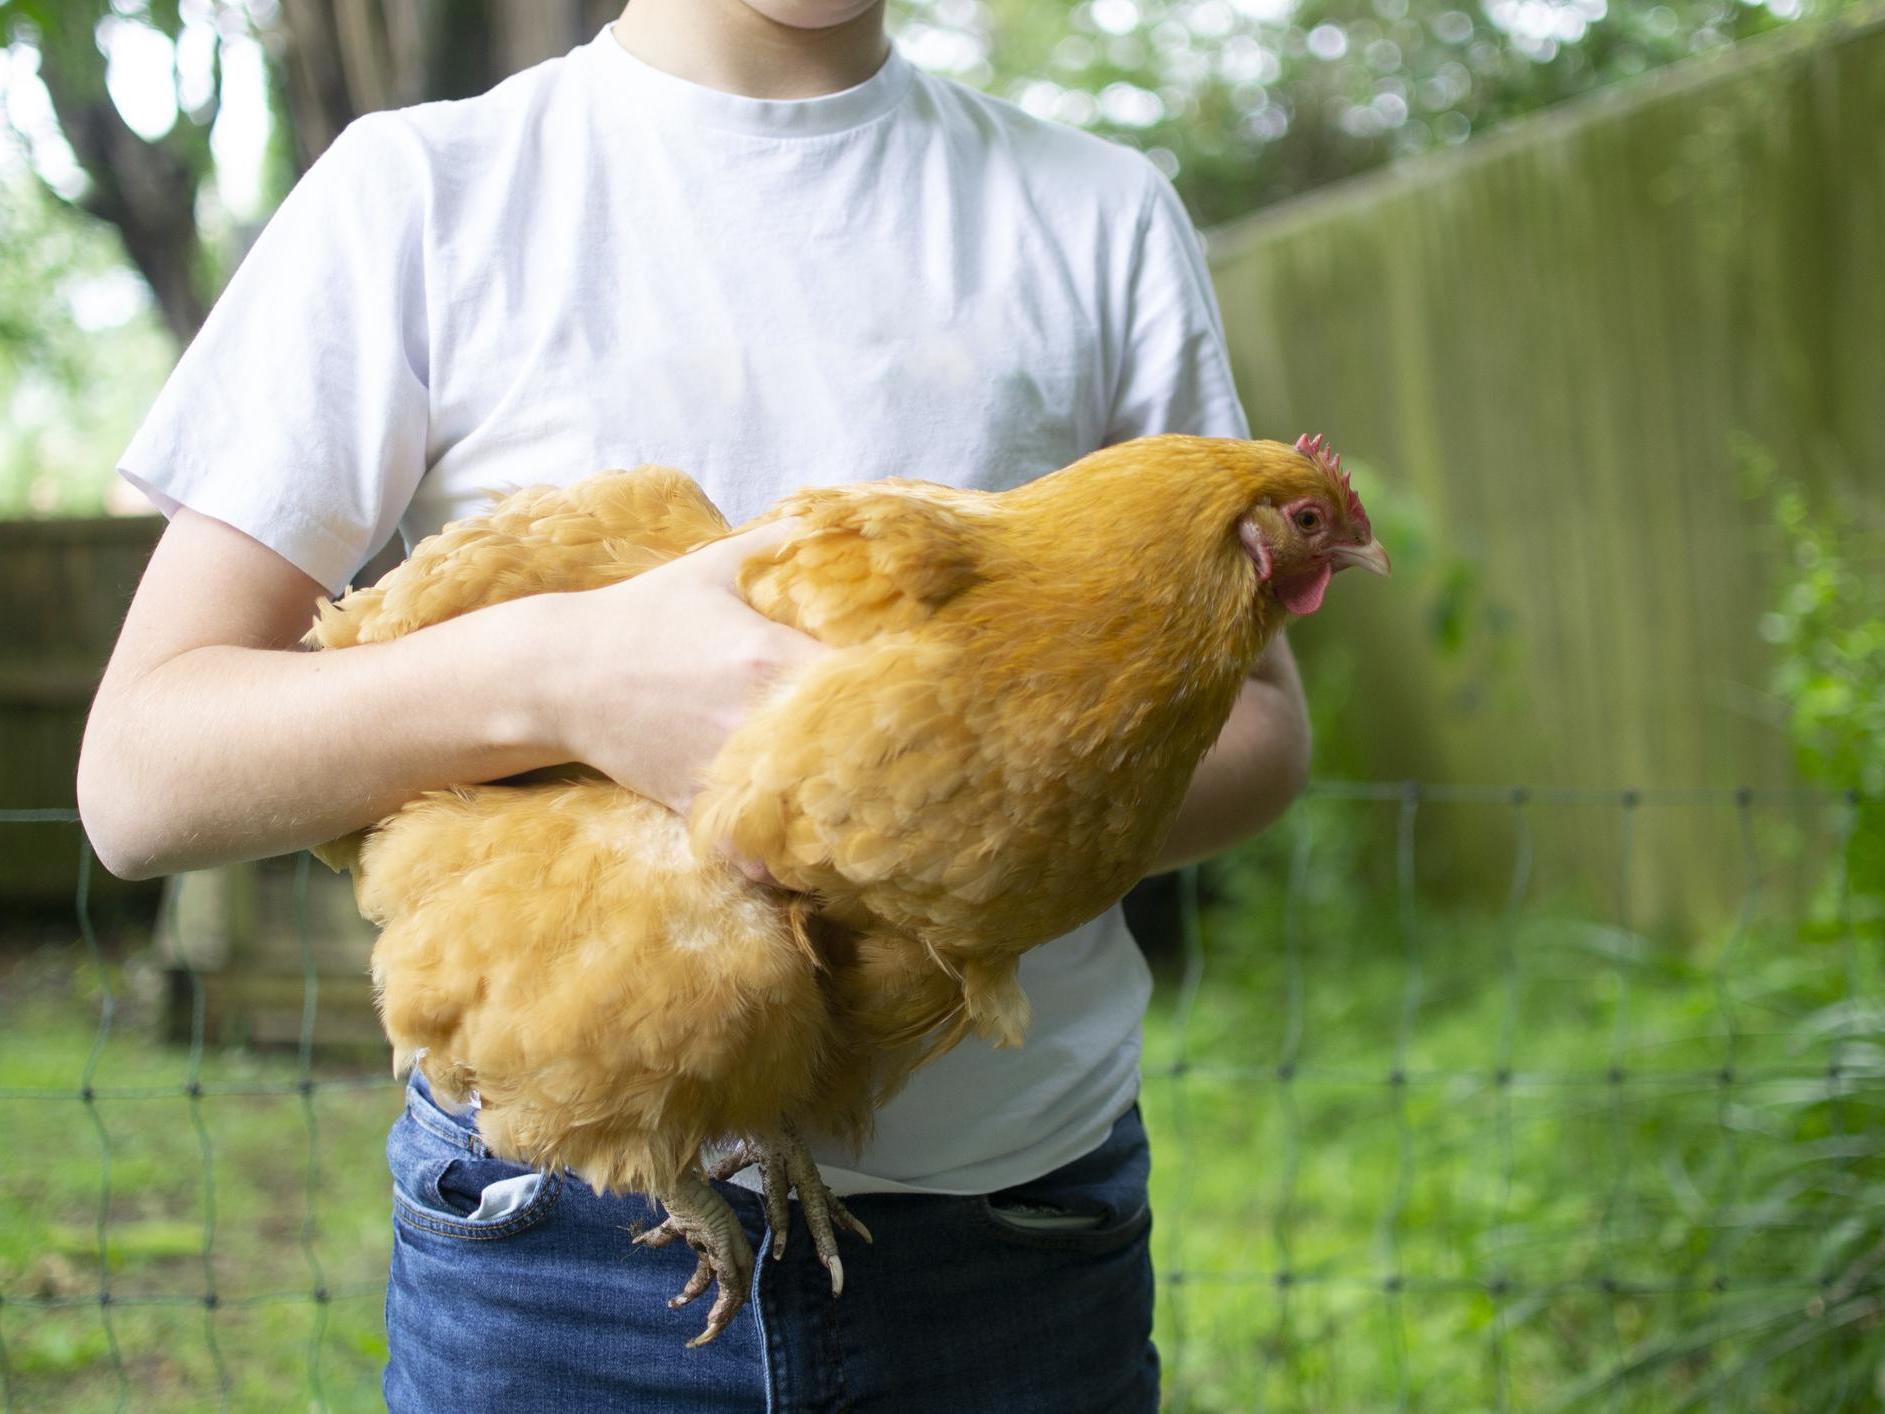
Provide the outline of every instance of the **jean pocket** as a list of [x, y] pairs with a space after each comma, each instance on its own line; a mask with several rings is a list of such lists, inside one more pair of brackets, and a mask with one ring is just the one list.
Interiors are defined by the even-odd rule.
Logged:
[[465, 1143], [443, 1136], [431, 1125], [419, 1123], [409, 1111], [394, 1126], [388, 1140], [388, 1159], [393, 1179], [393, 1203], [396, 1220], [428, 1233], [468, 1240], [494, 1240], [515, 1236], [544, 1221], [559, 1198], [564, 1180], [560, 1174], [539, 1172], [487, 1155]]
[[1034, 1249], [1092, 1255], [1100, 1255], [1123, 1249], [1142, 1239], [1151, 1225], [1150, 1206], [1143, 1202], [1124, 1212], [1086, 1210], [1082, 1208], [1035, 1201], [1021, 1201], [994, 1195], [972, 1199], [974, 1214], [983, 1227], [1005, 1243]]

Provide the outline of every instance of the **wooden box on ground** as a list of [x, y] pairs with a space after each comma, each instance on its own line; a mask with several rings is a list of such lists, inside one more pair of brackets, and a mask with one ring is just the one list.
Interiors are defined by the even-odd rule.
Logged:
[[167, 981], [162, 1024], [170, 1039], [188, 1040], [201, 1004], [205, 1039], [212, 1044], [297, 1048], [307, 1025], [317, 1054], [365, 1058], [387, 1050], [373, 1004], [368, 968], [375, 931], [355, 910], [351, 880], [304, 856], [268, 860], [197, 871], [170, 879], [157, 933], [157, 953]]

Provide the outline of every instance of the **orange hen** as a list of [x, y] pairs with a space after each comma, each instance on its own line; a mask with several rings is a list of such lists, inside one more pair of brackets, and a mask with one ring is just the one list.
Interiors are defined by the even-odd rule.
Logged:
[[[670, 1218], [642, 1241], [687, 1240], [701, 1258], [681, 1301], [720, 1286], [701, 1341], [715, 1336], [743, 1302], [752, 1252], [708, 1178], [759, 1161], [778, 1243], [794, 1188], [837, 1291], [843, 1279], [834, 1226], [866, 1234], [817, 1176], [797, 1126], [861, 1141], [877, 1103], [913, 1068], [973, 1030], [1003, 1045], [1023, 1039], [1028, 1007], [1014, 979], [1021, 954], [1100, 913], [1145, 873], [1256, 658], [1290, 615], [1312, 612], [1340, 567], [1388, 568], [1359, 501], [1320, 438], [1287, 445], [1171, 436], [1125, 442], [1009, 492], [984, 493], [895, 480], [798, 492], [767, 513], [799, 520], [788, 541], [745, 562], [739, 585], [753, 608], [835, 649], [769, 693], [714, 760], [688, 821], [577, 766], [554, 778], [430, 793], [326, 855], [354, 868], [361, 909], [383, 927], [372, 967], [397, 1067], [417, 1063], [444, 1099], [479, 1098], [478, 1125], [496, 1154], [573, 1172], [599, 1190], [658, 1194]], [[382, 640], [505, 598], [612, 584], [726, 533], [725, 521], [680, 472], [646, 468], [518, 494], [424, 542], [378, 585], [325, 608], [309, 640], [325, 648]], [[758, 885], [724, 861], [723, 848], [762, 864], [783, 888]], [[731, 1139], [733, 1156], [703, 1170], [701, 1150]]]

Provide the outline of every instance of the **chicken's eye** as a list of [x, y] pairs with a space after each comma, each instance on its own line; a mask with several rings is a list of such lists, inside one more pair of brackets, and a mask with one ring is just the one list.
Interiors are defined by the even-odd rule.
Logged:
[[1295, 517], [1295, 522], [1299, 529], [1305, 532], [1312, 532], [1319, 528], [1321, 521], [1319, 514], [1315, 510], [1306, 508], [1298, 512]]

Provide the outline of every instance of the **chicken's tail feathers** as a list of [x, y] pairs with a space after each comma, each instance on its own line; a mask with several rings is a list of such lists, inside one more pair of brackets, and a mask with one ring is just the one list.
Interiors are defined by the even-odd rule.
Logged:
[[954, 969], [962, 982], [958, 1001], [943, 1014], [918, 1017], [901, 1029], [872, 1036], [873, 1043], [890, 1054], [877, 1071], [874, 1105], [881, 1107], [899, 1092], [915, 1072], [947, 1055], [973, 1033], [1004, 1049], [1022, 1044], [1031, 1016], [1030, 1003], [1018, 983], [1014, 958], [987, 962], [972, 962]]
[[1031, 1019], [1031, 1005], [1018, 980], [1018, 957], [1008, 956], [987, 959], [975, 958], [958, 963], [962, 984], [964, 1021], [979, 1035], [1001, 1048], [1017, 1048], [1023, 1041]]
[[974, 1029], [972, 1020], [965, 1006], [959, 1004], [937, 1021], [933, 1021], [920, 1035], [889, 1038], [892, 1047], [876, 1067], [871, 1102], [873, 1109], [881, 1108], [898, 1095], [915, 1073], [953, 1051]]
[[948, 1007], [915, 1012], [893, 1028], [876, 1030], [872, 1042], [886, 1051], [908, 1046], [900, 1077], [895, 1080], [892, 1093], [910, 1073], [942, 1057], [973, 1033], [1004, 1049], [1022, 1044], [1031, 1016], [1031, 1006], [1018, 981], [1018, 959], [1013, 957], [949, 959], [944, 951], [925, 940], [930, 959], [951, 979], [953, 995]]

